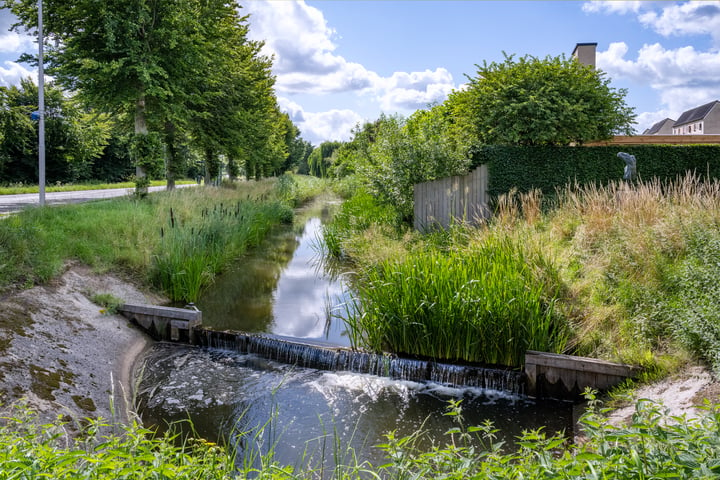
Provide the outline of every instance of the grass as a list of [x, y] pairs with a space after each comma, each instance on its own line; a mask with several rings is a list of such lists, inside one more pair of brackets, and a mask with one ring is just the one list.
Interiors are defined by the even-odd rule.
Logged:
[[490, 237], [465, 249], [445, 252], [435, 250], [412, 253], [400, 261], [385, 261], [376, 268], [368, 269], [355, 281], [359, 311], [348, 319], [353, 338], [363, 347], [378, 351], [386, 351], [447, 361], [471, 362], [516, 367], [523, 365], [526, 350], [538, 350], [558, 353], [564, 350], [569, 334], [567, 322], [554, 308], [558, 286], [553, 284], [554, 274], [538, 252], [531, 252], [506, 237]]
[[[46, 185], [45, 192], [59, 192], [108, 189], [135, 188], [135, 182], [119, 182], [117, 183], [91, 183]], [[19, 184], [0, 186], [0, 195], [21, 194], [39, 193], [39, 186], [35, 185], [27, 185]], [[166, 180], [152, 180], [149, 186], [166, 186]], [[196, 182], [191, 180], [176, 180], [176, 185], [187, 184], [196, 184]]]
[[198, 299], [202, 290], [212, 282], [214, 275], [222, 271], [232, 260], [259, 243], [273, 225], [283, 222], [292, 221], [294, 211], [288, 206], [278, 202], [257, 202], [244, 200], [231, 205], [219, 204], [201, 210], [184, 221], [176, 219], [171, 208], [167, 224], [160, 229], [161, 243], [153, 257], [152, 274], [154, 282], [166, 292], [172, 300], [178, 301], [193, 302]]
[[[0, 220], [0, 288], [25, 287], [43, 283], [59, 274], [68, 262], [80, 262], [101, 271], [119, 270], [144, 282], [156, 281], [158, 285], [176, 298], [189, 301], [220, 270], [226, 267], [261, 237], [274, 222], [287, 221], [291, 211], [290, 207], [279, 201], [276, 194], [277, 179], [270, 179], [257, 182], [241, 182], [234, 188], [219, 188], [207, 187], [155, 193], [143, 200], [126, 197], [81, 204], [28, 209]], [[323, 184], [297, 177], [299, 195], [325, 188]], [[238, 217], [218, 212], [236, 208], [242, 210]], [[179, 278], [188, 279], [185, 286], [175, 287], [172, 283]], [[206, 248], [211, 257], [205, 257], [202, 248]]]
[[[549, 201], [538, 191], [521, 194], [513, 191], [497, 200], [493, 219], [476, 227], [457, 225], [448, 230], [424, 236], [397, 228], [390, 214], [364, 196], [345, 213], [384, 211], [382, 215], [369, 214], [359, 220], [351, 217], [358, 227], [353, 228], [344, 217], [338, 227], [330, 226], [333, 250], [347, 256], [355, 265], [361, 280], [357, 285], [361, 308], [358, 320], [365, 318], [381, 331], [396, 330], [392, 337], [406, 338], [401, 351], [415, 334], [420, 341], [427, 335], [443, 339], [442, 325], [447, 327], [475, 322], [464, 317], [481, 318], [485, 315], [501, 318], [515, 296], [515, 267], [508, 271], [509, 280], [506, 291], [502, 274], [492, 277], [492, 266], [481, 271], [470, 270], [479, 249], [486, 241], [523, 247], [508, 255], [522, 263], [529, 254], [532, 259], [526, 289], [543, 289], [542, 309], [548, 307], [563, 320], [570, 334], [565, 350], [570, 353], [643, 366], [658, 375], [677, 369], [689, 358], [709, 363], [720, 375], [720, 298], [716, 280], [720, 273], [720, 183], [690, 175], [671, 182], [618, 183], [580, 188], [570, 185], [550, 195]], [[387, 348], [395, 341], [379, 335], [371, 336], [360, 323], [354, 325], [356, 336], [376, 348]], [[469, 298], [483, 303], [485, 286], [499, 299], [486, 314], [472, 310]], [[418, 355], [434, 356], [438, 350], [462, 352], [470, 350], [451, 339], [447, 346], [429, 345]], [[514, 327], [508, 338], [524, 334], [523, 327]], [[471, 278], [474, 291], [462, 300]], [[438, 284], [454, 285], [445, 292]], [[400, 277], [407, 279], [407, 285], [400, 285]], [[429, 318], [422, 326], [417, 318]], [[397, 321], [397, 328], [384, 324]]]
[[[518, 440], [516, 450], [508, 451], [495, 438], [495, 430], [490, 423], [479, 426], [465, 426], [460, 401], [451, 402], [447, 414], [453, 416], [456, 425], [429, 450], [418, 448], [416, 440], [423, 435], [422, 430], [408, 437], [397, 437], [389, 431], [384, 443], [377, 446], [386, 457], [380, 466], [360, 461], [352, 451], [340, 445], [333, 445], [327, 454], [343, 460], [330, 471], [301, 464], [294, 467], [278, 464], [270, 452], [258, 458], [236, 459], [231, 451], [201, 439], [183, 438], [171, 433], [156, 434], [135, 424], [125, 427], [117, 434], [100, 434], [108, 427], [101, 421], [89, 422], [76, 437], [68, 437], [66, 427], [60, 420], [41, 425], [31, 412], [17, 408], [2, 416], [0, 424], [0, 470], [2, 478], [109, 479], [209, 479], [252, 478], [274, 480], [330, 478], [341, 480], [368, 479], [411, 479], [432, 478], [455, 479], [492, 479], [717, 478], [720, 472], [720, 407], [708, 405], [698, 418], [668, 417], [661, 406], [648, 401], [638, 401], [632, 423], [620, 427], [609, 425], [601, 408], [591, 396], [591, 407], [579, 421], [584, 440], [578, 444], [569, 443], [563, 435], [547, 436], [541, 431], [527, 431]], [[245, 441], [256, 441], [262, 433], [249, 433]]]

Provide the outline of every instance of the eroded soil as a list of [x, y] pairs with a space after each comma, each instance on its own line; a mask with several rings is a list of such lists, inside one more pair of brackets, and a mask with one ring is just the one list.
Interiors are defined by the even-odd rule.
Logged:
[[0, 300], [0, 404], [7, 406], [20, 401], [25, 402], [47, 421], [63, 416], [78, 420], [88, 417], [110, 420], [126, 421], [132, 399], [131, 371], [133, 362], [150, 341], [146, 335], [135, 328], [123, 316], [104, 314], [102, 307], [89, 300], [96, 294], [110, 294], [128, 303], [162, 303], [164, 299], [141, 290], [113, 275], [95, 274], [85, 267], [72, 266], [61, 277], [47, 285], [17, 292]]

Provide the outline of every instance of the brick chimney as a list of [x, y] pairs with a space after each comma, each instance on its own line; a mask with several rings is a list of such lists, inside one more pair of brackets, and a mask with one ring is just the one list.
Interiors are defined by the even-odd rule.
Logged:
[[581, 63], [587, 65], [592, 66], [594, 69], [596, 66], [596, 51], [597, 43], [577, 43], [572, 53], [572, 57]]

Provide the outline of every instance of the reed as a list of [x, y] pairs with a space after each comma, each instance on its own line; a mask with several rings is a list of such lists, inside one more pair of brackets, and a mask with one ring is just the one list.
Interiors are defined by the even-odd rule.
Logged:
[[537, 278], [538, 273], [550, 267], [539, 256], [505, 237], [489, 236], [482, 242], [461, 250], [438, 251], [432, 250], [412, 253], [400, 261], [386, 261], [364, 272], [356, 285], [356, 311], [348, 320], [351, 337], [360, 339], [359, 347], [448, 361], [472, 362], [517, 367], [523, 364], [525, 352], [529, 349], [556, 352], [564, 351], [569, 334], [568, 326], [555, 307], [555, 287], [545, 279], [554, 278], [548, 271], [544, 281]]
[[[0, 290], [13, 286], [27, 286], [45, 282], [61, 272], [68, 261], [83, 263], [97, 270], [120, 270], [138, 279], [154, 282], [169, 292], [174, 299], [189, 301], [228, 263], [233, 261], [249, 247], [256, 244], [274, 223], [291, 221], [294, 214], [289, 202], [294, 203], [293, 197], [285, 197], [287, 202], [280, 201], [276, 178], [261, 181], [239, 182], [232, 188], [197, 187], [154, 193], [141, 201], [130, 196], [82, 204], [27, 209], [0, 220]], [[298, 186], [294, 193], [303, 196], [323, 186], [302, 177], [292, 177]], [[242, 204], [236, 218], [234, 208]]]
[[198, 299], [203, 289], [212, 283], [215, 275], [224, 269], [226, 265], [252, 247], [257, 245], [272, 226], [283, 221], [292, 221], [293, 213], [290, 207], [278, 202], [257, 202], [246, 200], [237, 202], [233, 205], [219, 204], [202, 208], [195, 216], [182, 221], [175, 216], [174, 210], [170, 208], [167, 222], [160, 230], [161, 242], [155, 254], [152, 269], [154, 282], [165, 291], [173, 301], [193, 302]]

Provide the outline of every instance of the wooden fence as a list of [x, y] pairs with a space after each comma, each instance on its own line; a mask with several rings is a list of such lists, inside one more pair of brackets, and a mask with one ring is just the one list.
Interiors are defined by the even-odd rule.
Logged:
[[487, 192], [488, 182], [488, 172], [487, 165], [481, 165], [469, 174], [464, 176], [454, 176], [414, 185], [414, 228], [420, 231], [426, 231], [436, 228], [446, 228], [454, 222], [468, 222], [472, 223], [489, 216]]

